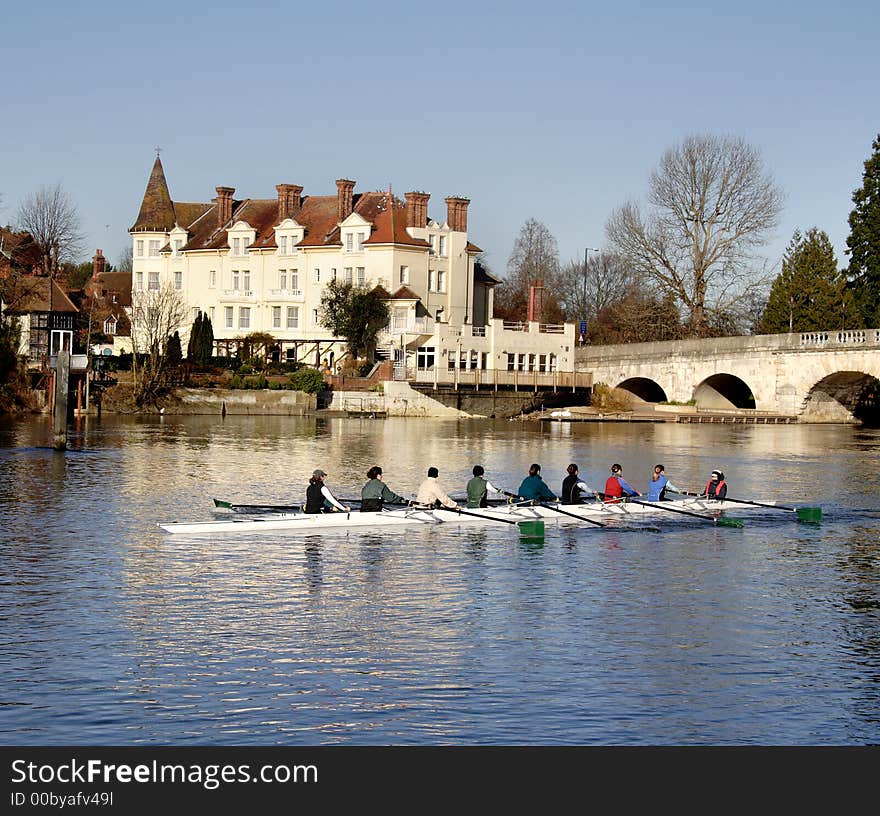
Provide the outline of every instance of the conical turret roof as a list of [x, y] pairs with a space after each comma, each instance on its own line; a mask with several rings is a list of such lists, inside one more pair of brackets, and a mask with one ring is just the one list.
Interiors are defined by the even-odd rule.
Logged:
[[168, 188], [163, 168], [159, 157], [157, 156], [154, 163], [136, 222], [131, 228], [129, 232], [142, 231], [167, 232], [173, 229], [176, 223], [174, 207]]

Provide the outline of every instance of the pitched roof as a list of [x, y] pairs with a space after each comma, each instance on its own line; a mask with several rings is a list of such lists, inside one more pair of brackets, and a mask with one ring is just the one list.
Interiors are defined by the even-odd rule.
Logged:
[[427, 250], [429, 245], [426, 240], [410, 236], [406, 228], [406, 207], [404, 203], [387, 194], [373, 194], [375, 203], [375, 209], [372, 215], [373, 229], [371, 236], [364, 242], [367, 244], [399, 244], [419, 247]]
[[137, 219], [129, 231], [148, 231], [167, 232], [174, 228], [176, 221], [175, 214], [161, 162], [157, 155], [150, 175]]
[[492, 286], [500, 284], [502, 281], [491, 274], [480, 263], [474, 263], [474, 282], [481, 283]]
[[401, 286], [391, 297], [392, 299], [409, 300], [421, 300], [420, 296], [408, 287], [406, 286]]
[[22, 277], [15, 283], [16, 293], [7, 311], [18, 314], [24, 314], [36, 312], [73, 313], [79, 312], [77, 308], [55, 280], [47, 277]]

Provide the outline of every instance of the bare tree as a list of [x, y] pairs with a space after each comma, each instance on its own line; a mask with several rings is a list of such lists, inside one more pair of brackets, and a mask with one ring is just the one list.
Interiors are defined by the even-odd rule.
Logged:
[[[507, 268], [508, 273], [503, 285], [496, 291], [495, 300], [496, 312], [511, 318], [524, 319], [527, 309], [529, 294], [529, 287], [539, 279], [543, 282], [546, 291], [553, 291], [559, 269], [558, 247], [556, 239], [545, 225], [533, 218], [529, 218], [521, 228], [508, 261]], [[545, 306], [553, 306], [545, 302]]]
[[75, 262], [82, 247], [84, 237], [81, 231], [81, 221], [76, 207], [59, 183], [52, 188], [44, 187], [25, 198], [17, 210], [16, 219], [18, 228], [30, 234], [39, 250], [42, 270], [46, 276], [56, 277], [63, 261]]
[[583, 319], [591, 321], [604, 309], [612, 303], [621, 299], [629, 288], [636, 283], [638, 278], [620, 256], [614, 253], [603, 252], [589, 258], [588, 262], [572, 260], [563, 266], [558, 275], [555, 288], [564, 307], [566, 318], [572, 320]]
[[131, 244], [128, 244], [119, 256], [119, 260], [116, 267], [119, 272], [124, 272], [131, 273], [133, 268], [133, 250]]
[[778, 220], [784, 197], [764, 168], [758, 151], [738, 138], [693, 135], [664, 154], [658, 167], [651, 173], [648, 199], [650, 208], [644, 215], [636, 203], [629, 202], [613, 213], [605, 227], [610, 243], [636, 271], [647, 275], [663, 292], [671, 294], [689, 315], [689, 333], [702, 337], [710, 332], [709, 315], [710, 311], [729, 310], [758, 286], [767, 285], [753, 269], [753, 251], [763, 244]]
[[180, 293], [168, 283], [157, 289], [135, 290], [132, 294], [132, 323], [133, 371], [136, 388], [135, 400], [138, 405], [154, 404], [165, 388], [169, 366], [165, 353], [169, 339], [181, 328], [188, 316], [188, 308]]

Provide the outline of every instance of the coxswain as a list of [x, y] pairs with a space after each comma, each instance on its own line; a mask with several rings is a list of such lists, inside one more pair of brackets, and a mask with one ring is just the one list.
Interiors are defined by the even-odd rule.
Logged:
[[727, 486], [723, 472], [719, 470], [713, 470], [708, 481], [704, 491], [700, 496], [712, 499], [725, 499], [727, 492]]
[[467, 500], [467, 507], [471, 508], [488, 507], [488, 494], [493, 493], [499, 495], [511, 497], [516, 497], [504, 489], [495, 486], [484, 476], [485, 471], [482, 465], [475, 465], [472, 470], [473, 476], [468, 482], [466, 486]]
[[382, 481], [382, 468], [378, 466], [372, 466], [367, 473], [368, 480], [361, 492], [361, 512], [374, 512], [382, 510], [385, 503], [404, 504], [408, 503], [406, 499], [390, 490]]
[[683, 493], [684, 491], [672, 484], [665, 475], [663, 464], [656, 464], [654, 468], [648, 490], [648, 501], [654, 502], [666, 500], [666, 492]]
[[427, 470], [427, 477], [419, 486], [416, 498], [417, 504], [433, 508], [445, 507], [451, 509], [458, 509], [459, 505], [446, 494], [438, 480], [439, 472], [437, 468], [432, 466]]
[[546, 501], [555, 501], [558, 499], [540, 476], [541, 468], [539, 464], [535, 463], [530, 466], [529, 474], [522, 482], [518, 490], [518, 494], [521, 499], [537, 502]]
[[572, 463], [567, 466], [567, 477], [563, 480], [562, 485], [561, 500], [562, 504], [578, 504], [583, 503], [583, 494], [591, 494], [598, 499], [598, 492], [591, 487], [580, 478], [578, 464]]
[[324, 484], [324, 480], [327, 475], [322, 469], [315, 469], [313, 473], [306, 491], [306, 501], [304, 509], [305, 513], [315, 514], [325, 512], [350, 512], [350, 508], [343, 505], [335, 498], [329, 488]]
[[618, 503], [623, 496], [640, 496], [641, 494], [629, 485], [622, 476], [622, 466], [618, 463], [614, 463], [611, 468], [611, 474], [606, 482], [605, 489], [605, 499], [606, 503]]

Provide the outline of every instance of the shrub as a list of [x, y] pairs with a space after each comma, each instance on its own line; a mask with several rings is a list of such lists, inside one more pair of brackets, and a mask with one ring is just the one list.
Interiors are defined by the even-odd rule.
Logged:
[[599, 410], [610, 413], [630, 410], [630, 401], [628, 393], [620, 389], [612, 388], [604, 383], [596, 383], [592, 390], [590, 401], [590, 405]]
[[250, 375], [254, 373], [254, 369], [252, 365], [245, 363], [240, 366], [237, 371], [237, 375], [243, 376]]
[[370, 373], [374, 367], [374, 363], [369, 362], [365, 362], [358, 367], [358, 377], [367, 377]]
[[322, 373], [314, 369], [307, 368], [303, 368], [290, 375], [290, 381], [293, 389], [312, 394], [317, 394], [325, 388]]

